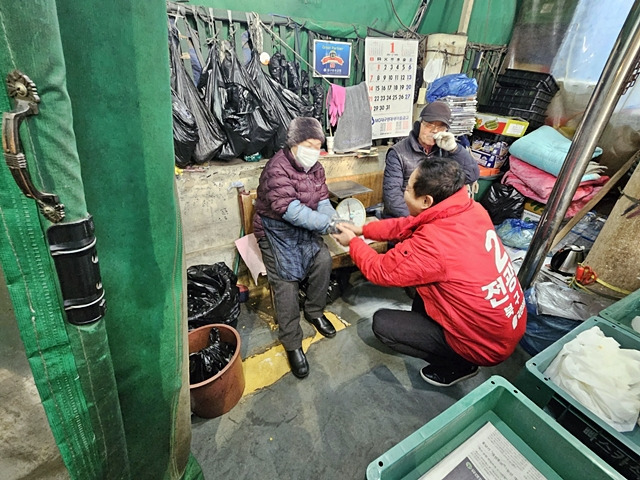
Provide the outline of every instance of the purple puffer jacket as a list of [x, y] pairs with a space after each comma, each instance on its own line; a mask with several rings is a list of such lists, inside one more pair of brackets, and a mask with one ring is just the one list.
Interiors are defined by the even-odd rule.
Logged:
[[306, 173], [296, 162], [290, 150], [286, 148], [279, 151], [267, 162], [260, 176], [255, 205], [254, 228], [254, 233], [257, 239], [263, 238], [264, 232], [260, 216], [263, 215], [274, 219], [281, 220], [291, 202], [296, 200], [316, 211], [319, 202], [328, 198], [328, 190], [323, 166], [318, 162]]

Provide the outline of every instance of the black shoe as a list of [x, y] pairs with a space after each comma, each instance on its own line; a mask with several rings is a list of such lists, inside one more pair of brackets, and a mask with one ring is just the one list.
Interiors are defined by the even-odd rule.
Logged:
[[324, 316], [314, 319], [307, 319], [316, 329], [319, 333], [326, 337], [330, 338], [336, 336], [336, 331], [334, 327], [330, 321]]
[[298, 378], [302, 378], [306, 377], [309, 373], [309, 365], [305, 355], [302, 348], [291, 350], [292, 351], [286, 350], [287, 357], [291, 368], [292, 373]]
[[420, 370], [421, 376], [426, 382], [436, 386], [446, 387], [451, 386], [461, 381], [475, 376], [479, 372], [479, 367], [474, 365], [462, 368], [440, 367], [429, 365], [427, 365]]

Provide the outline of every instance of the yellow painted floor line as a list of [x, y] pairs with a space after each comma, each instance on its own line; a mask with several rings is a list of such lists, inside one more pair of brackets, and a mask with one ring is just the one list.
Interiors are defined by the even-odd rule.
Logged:
[[[261, 389], [271, 385], [281, 378], [286, 374], [291, 372], [284, 348], [281, 344], [279, 344], [262, 353], [243, 359], [243, 366], [245, 381], [245, 388], [243, 396], [247, 396]], [[343, 330], [351, 324], [341, 319], [333, 313], [325, 312], [326, 317], [331, 321], [337, 331]], [[325, 338], [320, 333], [316, 332], [315, 336], [303, 339], [302, 345], [303, 351], [307, 352], [311, 345]]]

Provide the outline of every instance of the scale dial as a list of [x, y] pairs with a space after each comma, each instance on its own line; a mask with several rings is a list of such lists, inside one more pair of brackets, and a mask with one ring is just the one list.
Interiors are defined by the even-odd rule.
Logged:
[[366, 211], [364, 206], [357, 198], [348, 198], [341, 201], [336, 208], [336, 212], [341, 219], [350, 220], [354, 225], [362, 227], [365, 223], [366, 217]]

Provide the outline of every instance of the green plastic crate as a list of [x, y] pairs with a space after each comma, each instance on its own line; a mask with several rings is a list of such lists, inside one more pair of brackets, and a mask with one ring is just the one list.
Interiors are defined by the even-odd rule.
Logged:
[[574, 339], [578, 334], [595, 326], [599, 327], [605, 336], [614, 338], [623, 348], [640, 350], [640, 336], [636, 333], [632, 333], [607, 320], [597, 317], [591, 317], [544, 350], [526, 362], [525, 366], [516, 379], [515, 384], [525, 395], [554, 418], [574, 436], [627, 478], [640, 480], [640, 427], [636, 426], [634, 431], [623, 433], [617, 431], [585, 407], [545, 376], [544, 372], [566, 343]]
[[629, 331], [636, 335], [640, 335], [640, 333], [636, 332], [631, 326], [631, 322], [633, 318], [640, 315], [640, 290], [637, 290], [602, 311], [597, 315]]
[[578, 441], [502, 377], [493, 376], [449, 408], [368, 465], [366, 476], [367, 480], [417, 480], [482, 427], [487, 422], [491, 422], [547, 479], [622, 479], [623, 477]]

